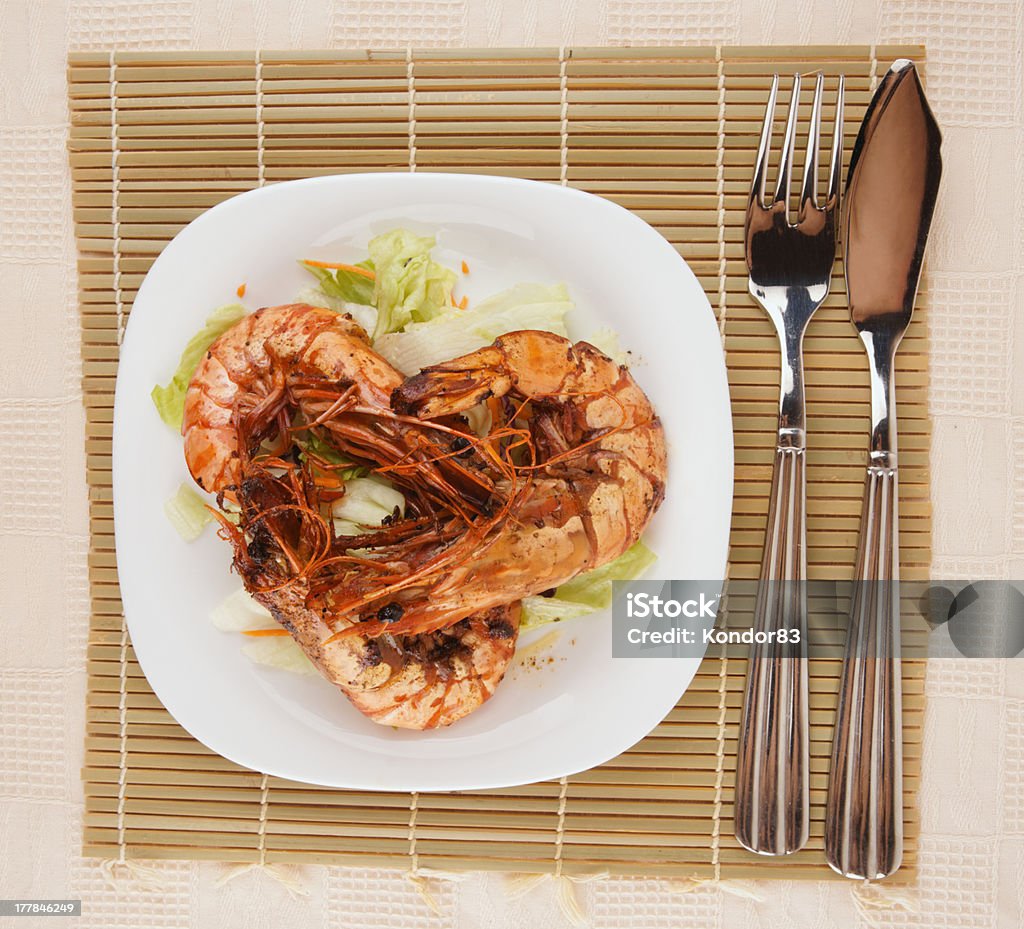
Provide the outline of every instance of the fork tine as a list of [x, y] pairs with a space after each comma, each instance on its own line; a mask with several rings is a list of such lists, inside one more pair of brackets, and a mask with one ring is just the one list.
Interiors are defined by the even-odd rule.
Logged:
[[818, 153], [824, 76], [818, 71], [815, 86], [815, 90], [807, 139], [807, 146], [798, 215], [798, 221], [803, 219], [806, 211], [817, 206]]
[[773, 78], [766, 109], [755, 166], [750, 195], [750, 202], [755, 202], [763, 208], [766, 180], [769, 148], [771, 139], [774, 115], [778, 86], [778, 77], [776, 73]]
[[830, 159], [828, 194], [825, 209], [830, 210], [837, 209], [839, 205], [840, 191], [840, 178], [842, 167], [843, 133], [843, 116], [845, 81], [844, 76], [840, 75], [837, 95], [832, 148]]
[[787, 122], [780, 159], [778, 179], [773, 203], [781, 203], [785, 206], [788, 204], [795, 136], [795, 130], [799, 105], [799, 100], [801, 81], [799, 74], [795, 73], [788, 112]]

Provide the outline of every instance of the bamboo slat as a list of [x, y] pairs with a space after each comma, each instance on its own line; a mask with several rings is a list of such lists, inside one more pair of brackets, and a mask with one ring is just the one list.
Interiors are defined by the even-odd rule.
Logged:
[[[192, 739], [169, 715], [147, 685], [124, 629], [114, 556], [110, 458], [113, 396], [122, 324], [153, 259], [182, 227], [217, 202], [260, 183], [352, 171], [454, 170], [565, 182], [618, 202], [654, 225], [692, 266], [717, 313], [725, 344], [735, 428], [736, 484], [730, 555], [731, 578], [756, 579], [766, 515], [777, 386], [777, 349], [771, 324], [748, 297], [740, 229], [769, 75], [819, 70], [847, 77], [845, 160], [879, 72], [894, 57], [924, 58], [917, 46], [807, 47], [467, 49], [328, 51], [74, 54], [68, 64], [74, 226], [78, 247], [90, 519], [91, 618], [87, 664], [84, 855], [147, 858], [412, 866], [444, 868], [676, 877], [832, 878], [822, 854], [824, 792], [839, 671], [838, 659], [823, 656], [810, 662], [811, 839], [807, 849], [783, 861], [753, 857], [739, 847], [732, 832], [733, 774], [746, 659], [728, 653], [706, 659], [687, 694], [650, 735], [610, 763], [567, 779], [502, 790], [420, 795], [333, 790], [267, 777], [229, 762]], [[849, 327], [840, 259], [829, 299], [812, 323], [805, 342], [809, 423], [808, 514], [809, 574], [814, 579], [850, 576], [860, 507], [868, 390], [862, 348]], [[927, 286], [900, 353], [902, 565], [904, 578], [925, 578], [930, 562]], [[904, 664], [906, 855], [897, 883], [914, 879], [919, 818], [914, 804], [920, 773], [925, 663], [914, 658]]]

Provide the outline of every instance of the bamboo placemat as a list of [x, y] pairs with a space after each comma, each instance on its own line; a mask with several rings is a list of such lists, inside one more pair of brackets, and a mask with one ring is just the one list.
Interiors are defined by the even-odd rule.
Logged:
[[[110, 450], [113, 393], [121, 334], [142, 278], [168, 239], [205, 208], [259, 184], [337, 172], [399, 170], [480, 172], [567, 183], [615, 200], [658, 227], [697, 273], [718, 316], [727, 354], [736, 440], [736, 486], [729, 567], [733, 578], [757, 577], [768, 494], [777, 390], [777, 349], [770, 323], [747, 295], [742, 250], [743, 211], [770, 74], [817, 71], [847, 76], [846, 157], [875, 81], [895, 57], [923, 58], [921, 47], [706, 48], [451, 50], [73, 55], [69, 62], [74, 220], [78, 243], [92, 543], [90, 555], [92, 611], [88, 656], [84, 855], [108, 858], [182, 858], [548, 872], [571, 877], [601, 872], [648, 876], [825, 878], [821, 819], [839, 662], [818, 658], [811, 669], [812, 822], [809, 848], [785, 860], [756, 858], [738, 846], [731, 827], [736, 740], [745, 662], [732, 656], [706, 660], [686, 695], [660, 726], [630, 751], [599, 768], [566, 779], [505, 790], [443, 794], [370, 793], [316, 788], [261, 775], [226, 761], [189, 737], [160, 705], [135, 661], [121, 614], [112, 529]], [[806, 343], [808, 414], [808, 540], [811, 577], [848, 577], [852, 571], [867, 429], [867, 373], [863, 351], [848, 323], [840, 259], [831, 296], [811, 324]], [[899, 354], [903, 577], [925, 579], [930, 564], [926, 294]], [[905, 662], [906, 856], [898, 882], [915, 877], [924, 662]]]

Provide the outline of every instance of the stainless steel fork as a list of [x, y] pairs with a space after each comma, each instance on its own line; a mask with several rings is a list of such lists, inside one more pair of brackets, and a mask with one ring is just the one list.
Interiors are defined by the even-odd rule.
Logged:
[[755, 630], [773, 634], [772, 642], [751, 646], [739, 739], [735, 799], [735, 829], [738, 842], [753, 852], [776, 855], [794, 852], [807, 842], [809, 827], [808, 782], [808, 691], [806, 649], [805, 453], [806, 437], [802, 358], [802, 345], [807, 323], [828, 294], [835, 253], [841, 166], [844, 83], [839, 79], [827, 194], [821, 205], [818, 200], [818, 153], [824, 78], [817, 74], [796, 223], [790, 223], [790, 188], [801, 80], [794, 76], [774, 198], [767, 204], [764, 198], [778, 82], [777, 74], [771, 87], [746, 214], [745, 247], [750, 293], [760, 303], [776, 327], [781, 353], [779, 420], [766, 534], [755, 611]]

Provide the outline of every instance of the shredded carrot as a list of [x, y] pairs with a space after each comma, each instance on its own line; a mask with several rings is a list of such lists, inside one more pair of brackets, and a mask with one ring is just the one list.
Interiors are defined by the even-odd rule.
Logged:
[[451, 295], [450, 293], [450, 298], [451, 306], [454, 308], [458, 308], [458, 304], [455, 299], [453, 292]]
[[326, 489], [335, 489], [341, 487], [344, 482], [334, 474], [329, 471], [322, 471], [319, 467], [314, 474], [314, 481], [317, 486]]
[[457, 307], [461, 310], [465, 310], [468, 305], [468, 295], [463, 295]]
[[469, 274], [469, 267], [466, 261], [464, 259], [461, 263], [461, 270], [464, 276]]
[[306, 259], [303, 263], [310, 266], [324, 269], [343, 270], [363, 276], [371, 280], [375, 280], [375, 273], [368, 269], [349, 264], [341, 263], [332, 263]]
[[244, 635], [255, 637], [276, 636], [286, 636], [290, 633], [284, 629], [252, 629], [250, 630], [243, 630]]
[[236, 290], [237, 296], [240, 298], [244, 298], [246, 291], [246, 284], [242, 283]]

